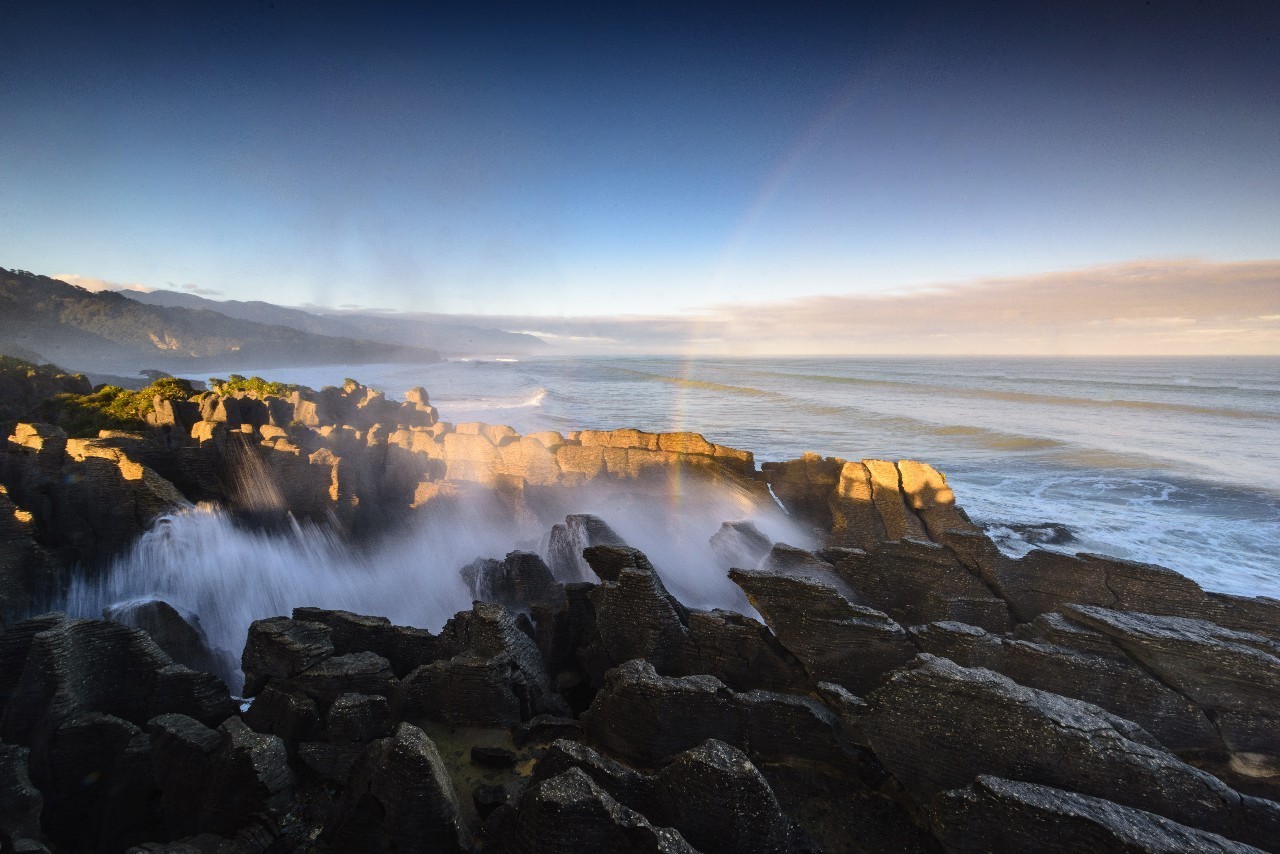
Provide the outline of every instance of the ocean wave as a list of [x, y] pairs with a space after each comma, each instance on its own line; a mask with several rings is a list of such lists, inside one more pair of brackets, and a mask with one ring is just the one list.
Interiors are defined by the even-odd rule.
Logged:
[[549, 394], [548, 389], [540, 387], [532, 393], [519, 398], [512, 397], [504, 398], [451, 398], [443, 396], [433, 398], [433, 402], [441, 408], [446, 408], [451, 411], [461, 411], [465, 412], [478, 411], [522, 409], [539, 407]]
[[[955, 397], [1012, 402], [1094, 408], [1108, 408], [1174, 412], [1237, 419], [1272, 421], [1280, 422], [1280, 415], [1264, 411], [1163, 401], [1099, 398], [962, 387], [930, 383], [819, 374], [797, 374], [775, 371], [751, 371], [752, 374], [775, 377], [782, 379], [851, 386], [878, 387], [932, 394], [940, 393]], [[1187, 386], [1173, 386], [1182, 391]]]

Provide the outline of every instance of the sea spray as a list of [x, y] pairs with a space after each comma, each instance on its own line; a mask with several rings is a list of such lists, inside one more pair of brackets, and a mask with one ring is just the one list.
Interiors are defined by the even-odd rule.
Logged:
[[[501, 557], [513, 549], [538, 550], [552, 524], [572, 513], [592, 513], [605, 519], [628, 543], [647, 553], [672, 593], [693, 608], [722, 607], [753, 615], [741, 591], [729, 580], [710, 548], [709, 539], [725, 520], [750, 519], [772, 540], [811, 547], [811, 534], [792, 522], [767, 496], [721, 483], [690, 480], [645, 488], [631, 482], [596, 483], [573, 489], [529, 491], [516, 502], [492, 490], [469, 489], [419, 508], [408, 525], [357, 547], [329, 526], [295, 521], [265, 529], [247, 525], [224, 508], [206, 503], [162, 517], [130, 549], [101, 573], [73, 578], [65, 609], [76, 616], [100, 617], [105, 607], [156, 598], [197, 616], [211, 643], [237, 659], [252, 620], [291, 613], [294, 607], [311, 606], [384, 616], [396, 623], [438, 631], [452, 614], [470, 607], [470, 596], [459, 570], [478, 557]], [[243, 675], [237, 670], [217, 674], [239, 692]]]

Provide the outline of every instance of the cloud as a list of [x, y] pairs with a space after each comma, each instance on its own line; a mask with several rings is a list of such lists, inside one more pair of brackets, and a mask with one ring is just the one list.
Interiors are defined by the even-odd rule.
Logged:
[[891, 294], [822, 296], [760, 303], [729, 303], [710, 306], [693, 316], [545, 317], [440, 316], [436, 319], [514, 330], [532, 330], [570, 352], [674, 352], [739, 354], [1100, 355], [1280, 354], [1280, 260], [1223, 263], [1180, 259], [1144, 261], [1017, 277], [936, 284]]
[[137, 283], [121, 283], [107, 281], [99, 278], [84, 276], [77, 274], [56, 274], [50, 278], [56, 279], [92, 292], [109, 291], [128, 291], [151, 292], [156, 289]]
[[189, 283], [180, 285], [170, 282], [165, 283], [172, 288], [178, 288], [182, 290], [196, 295], [205, 296], [219, 296], [223, 295], [223, 291], [209, 288], [202, 288], [193, 283]]

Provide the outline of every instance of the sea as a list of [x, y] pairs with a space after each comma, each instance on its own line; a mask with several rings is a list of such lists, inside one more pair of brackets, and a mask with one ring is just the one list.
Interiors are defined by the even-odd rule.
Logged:
[[958, 358], [823, 358], [615, 357], [609, 356], [453, 360], [427, 365], [372, 365], [238, 370], [238, 372], [320, 388], [352, 377], [397, 399], [413, 386], [424, 386], [444, 421], [504, 423], [519, 431], [634, 428], [650, 431], [696, 431], [716, 443], [754, 451], [758, 462], [791, 459], [807, 452], [850, 459], [917, 459], [943, 471], [963, 508], [1011, 556], [1039, 547], [1064, 552], [1088, 552], [1158, 564], [1180, 571], [1212, 591], [1280, 597], [1280, 358]]

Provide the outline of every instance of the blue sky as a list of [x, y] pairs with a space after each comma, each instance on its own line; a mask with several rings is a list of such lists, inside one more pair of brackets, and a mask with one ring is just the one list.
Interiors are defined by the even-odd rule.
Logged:
[[415, 4], [212, 3], [2, 3], [6, 34], [0, 70], [0, 266], [291, 304], [358, 305], [420, 311], [513, 315], [681, 314], [707, 306], [825, 295], [848, 296], [1149, 259], [1254, 260], [1280, 258], [1280, 3], [1117, 2], [1093, 3], [474, 5], [465, 13], [420, 10]]

